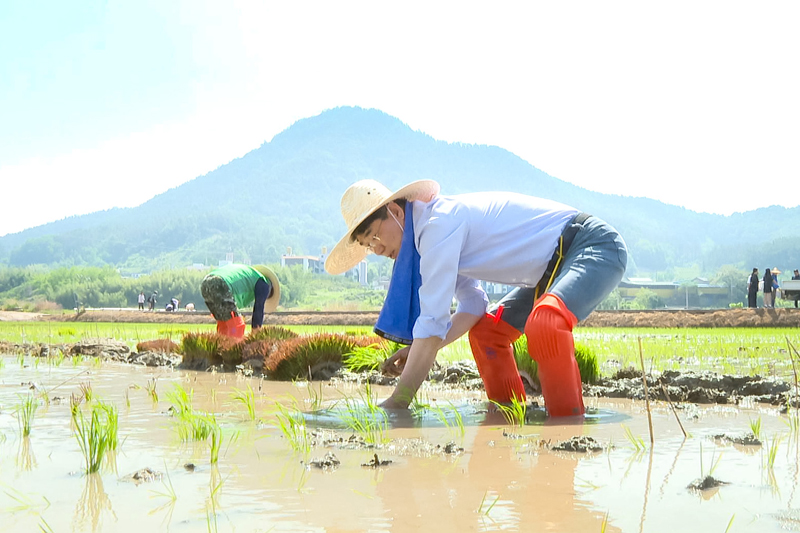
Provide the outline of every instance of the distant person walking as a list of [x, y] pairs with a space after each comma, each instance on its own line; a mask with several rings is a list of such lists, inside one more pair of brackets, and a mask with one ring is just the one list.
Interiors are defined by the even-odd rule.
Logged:
[[146, 301], [145, 293], [141, 290], [138, 296], [138, 309], [140, 310], [144, 310], [144, 305]]
[[773, 296], [774, 298], [773, 285], [773, 279], [771, 270], [767, 268], [764, 275], [763, 280], [763, 286], [764, 308], [774, 308], [774, 303]]
[[148, 299], [149, 309], [150, 311], [154, 311], [157, 300], [158, 292], [159, 291], [155, 290], [154, 291]]
[[251, 330], [262, 327], [264, 313], [274, 311], [280, 301], [280, 288], [278, 279], [272, 271], [263, 265], [252, 266], [240, 264], [230, 264], [211, 271], [201, 282], [201, 293], [208, 308], [217, 322], [217, 332], [224, 335], [240, 338], [244, 336], [246, 326], [240, 310], [252, 305]]
[[[800, 280], [800, 270], [796, 269], [795, 269], [792, 276], [792, 280]], [[794, 301], [794, 307], [798, 309], [798, 296], [795, 296]]]
[[759, 285], [759, 273], [757, 268], [753, 268], [752, 272], [748, 279], [747, 287], [748, 293], [748, 308], [757, 308], [757, 297]]
[[773, 308], [777, 302], [777, 299], [780, 298], [781, 294], [778, 276], [782, 272], [776, 267], [771, 270], [773, 281]]

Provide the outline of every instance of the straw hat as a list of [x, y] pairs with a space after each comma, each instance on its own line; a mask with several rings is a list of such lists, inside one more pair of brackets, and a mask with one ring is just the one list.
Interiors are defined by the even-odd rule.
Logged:
[[279, 303], [281, 293], [279, 280], [272, 270], [263, 265], [254, 265], [252, 268], [260, 273], [269, 280], [272, 287], [272, 294], [266, 301], [264, 305], [264, 312], [267, 313], [273, 312], [277, 307]]
[[350, 238], [353, 231], [367, 218], [381, 207], [392, 201], [399, 199], [430, 201], [440, 190], [439, 184], [432, 180], [419, 180], [405, 186], [393, 193], [386, 187], [377, 181], [368, 179], [359, 181], [349, 187], [342, 196], [341, 203], [341, 209], [343, 217], [348, 229], [345, 235], [335, 246], [325, 262], [325, 270], [332, 274], [340, 274], [352, 268], [365, 258], [368, 253], [368, 249]]
[[772, 274], [781, 274], [781, 271], [776, 267], [774, 267], [771, 271]]

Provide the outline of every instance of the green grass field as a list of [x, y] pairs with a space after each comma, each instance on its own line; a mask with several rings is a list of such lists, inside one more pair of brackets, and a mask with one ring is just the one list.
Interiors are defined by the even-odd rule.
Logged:
[[[601, 375], [612, 375], [617, 369], [632, 366], [639, 369], [639, 339], [641, 339], [643, 356], [648, 370], [707, 370], [725, 374], [778, 376], [789, 381], [793, 380], [792, 365], [787, 344], [787, 337], [796, 347], [800, 347], [800, 334], [794, 329], [766, 328], [666, 329], [624, 328], [578, 328], [575, 332], [576, 341], [591, 348], [597, 354]], [[183, 334], [190, 331], [213, 331], [214, 324], [155, 324], [48, 322], [0, 322], [0, 340], [16, 343], [73, 343], [86, 338], [111, 338], [125, 342], [133, 349], [139, 341], [165, 338], [179, 342]], [[287, 328], [302, 334], [324, 332], [372, 334], [370, 326], [290, 326]], [[439, 361], [448, 362], [472, 359], [466, 336], [442, 350]]]

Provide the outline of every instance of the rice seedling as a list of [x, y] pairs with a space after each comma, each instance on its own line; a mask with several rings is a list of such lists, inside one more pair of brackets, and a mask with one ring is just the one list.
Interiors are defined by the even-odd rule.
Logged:
[[704, 469], [703, 452], [702, 443], [700, 443], [700, 452], [699, 456], [700, 464], [700, 480], [704, 479], [708, 476], [713, 476], [714, 471], [716, 470], [723, 455], [716, 456], [716, 450], [712, 451], [711, 465], [707, 474]]
[[88, 382], [79, 384], [79, 389], [83, 398], [87, 404], [92, 402], [93, 396], [93, 392], [90, 381]]
[[180, 383], [175, 383], [172, 390], [167, 392], [166, 395], [167, 400], [172, 404], [173, 416], [181, 417], [185, 413], [189, 413], [193, 412], [193, 390], [191, 389], [187, 391]]
[[60, 367], [63, 363], [65, 357], [64, 351], [59, 348], [56, 355], [48, 357], [48, 360], [51, 366]]
[[25, 438], [30, 435], [33, 421], [38, 407], [38, 401], [32, 394], [25, 397], [20, 396], [21, 402], [17, 407], [16, 412], [21, 437]]
[[[443, 408], [438, 406], [433, 410], [438, 419], [442, 422], [444, 426], [455, 431], [463, 437], [465, 434], [465, 428], [462, 415], [453, 404], [449, 401], [449, 411], [447, 411]], [[453, 422], [450, 421], [449, 413], [452, 413], [453, 417]]]
[[322, 383], [319, 383], [316, 390], [310, 383], [307, 389], [309, 397], [306, 401], [309, 405], [311, 411], [317, 411], [321, 409], [324, 401], [322, 387]]
[[640, 451], [645, 450], [646, 448], [645, 444], [642, 438], [634, 435], [631, 430], [628, 426], [623, 425], [624, 432], [629, 441], [634, 447], [637, 452]]
[[509, 424], [515, 427], [521, 427], [525, 425], [527, 410], [527, 405], [524, 399], [521, 401], [513, 394], [509, 405], [490, 400], [502, 413]]
[[281, 341], [293, 338], [297, 338], [299, 334], [293, 331], [283, 327], [271, 325], [266, 325], [252, 331], [244, 338], [247, 343], [266, 340], [274, 341], [276, 340]]
[[17, 357], [17, 361], [20, 367], [20, 368], [24, 368], [25, 360], [25, 354], [23, 353], [19, 353]]
[[256, 421], [256, 412], [254, 391], [248, 382], [246, 391], [234, 388], [234, 392], [232, 396], [232, 400], [240, 403], [245, 407], [249, 421]]
[[387, 441], [388, 423], [387, 412], [378, 406], [377, 400], [372, 393], [371, 386], [367, 383], [363, 391], [359, 392], [359, 399], [344, 397], [346, 412], [343, 416], [343, 420], [352, 431], [364, 438], [365, 442], [372, 444], [379, 444]]
[[486, 502], [486, 499], [488, 495], [488, 491], [485, 491], [484, 495], [481, 501], [477, 512], [482, 515], [487, 516], [491, 510], [499, 500], [500, 496], [498, 495], [492, 503], [488, 507], [484, 512], [483, 507]]
[[77, 367], [82, 361], [84, 356], [80, 355], [72, 355], [71, 360], [73, 367]]
[[97, 356], [98, 357], [93, 357], [91, 360], [91, 367], [98, 370], [102, 367], [102, 363], [103, 361], [101, 357]]
[[289, 442], [293, 450], [307, 455], [310, 451], [311, 447], [311, 440], [306, 428], [305, 419], [302, 413], [296, 406], [291, 409], [277, 402], [275, 404], [277, 409], [276, 418], [278, 426], [284, 436]]
[[731, 517], [726, 528], [725, 533], [729, 533], [730, 530], [734, 521], [735, 516], [735, 512]]
[[756, 439], [761, 439], [762, 425], [762, 420], [760, 416], [755, 420], [750, 419], [750, 428], [751, 432]]
[[149, 378], [145, 386], [145, 390], [152, 400], [153, 404], [158, 404], [159, 399], [156, 388], [156, 378]]
[[210, 461], [213, 466], [218, 463], [220, 447], [222, 440], [222, 435], [221, 428], [218, 423], [215, 416], [212, 414], [207, 414], [207, 421], [211, 430], [210, 435], [211, 439], [210, 446]]
[[80, 408], [75, 408], [72, 413], [74, 432], [84, 458], [86, 474], [98, 472], [106, 453], [116, 449], [118, 441], [118, 420], [116, 409], [111, 405], [98, 401], [91, 408], [91, 412], [87, 420]]
[[772, 440], [772, 441], [768, 443], [768, 450], [766, 458], [766, 468], [770, 471], [774, 469], [775, 463], [781, 440], [781, 436], [775, 435]]
[[145, 341], [141, 341], [136, 344], [136, 352], [148, 352], [171, 353], [180, 353], [180, 346], [168, 338], [164, 339], [157, 339]]

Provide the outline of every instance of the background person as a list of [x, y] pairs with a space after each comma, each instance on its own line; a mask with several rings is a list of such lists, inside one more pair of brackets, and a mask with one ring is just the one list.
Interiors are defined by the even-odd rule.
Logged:
[[154, 291], [148, 299], [149, 309], [150, 311], [154, 311], [157, 300], [158, 292], [159, 291], [155, 290]]
[[206, 275], [201, 284], [201, 293], [209, 310], [217, 322], [217, 333], [239, 338], [244, 337], [245, 323], [239, 310], [253, 305], [251, 329], [256, 329], [262, 326], [265, 312], [271, 312], [276, 309], [280, 299], [280, 287], [278, 279], [272, 271], [263, 265], [252, 266], [240, 264], [231, 264], [213, 270]]
[[[410, 344], [386, 360], [384, 371], [401, 375], [393, 394], [380, 405], [385, 408], [406, 408], [430, 370], [439, 349], [469, 331], [470, 345], [489, 399], [499, 402], [526, 399], [511, 345], [525, 331], [531, 356], [536, 360], [546, 408], [552, 417], [584, 414], [581, 378], [574, 354], [573, 327], [584, 318], [617, 286], [625, 271], [628, 253], [622, 237], [607, 223], [568, 206], [539, 198], [514, 193], [490, 192], [440, 197], [438, 183], [430, 180], [417, 181], [393, 193], [375, 180], [362, 180], [347, 188], [340, 203], [348, 231], [327, 257], [325, 268], [331, 274], [343, 273], [358, 264], [369, 251], [396, 260], [392, 280], [375, 331], [395, 341], [405, 336]], [[488, 298], [478, 279], [517, 286], [487, 313]], [[459, 304], [451, 317], [450, 306], [454, 295]]]
[[773, 308], [774, 304], [773, 279], [772, 274], [770, 269], [766, 267], [765, 272], [763, 279], [763, 285], [764, 307], [767, 308]]
[[140, 292], [138, 296], [138, 309], [140, 310], [144, 310], [144, 306], [146, 299], [144, 292], [145, 291], [140, 291]]
[[759, 286], [759, 274], [757, 268], [753, 268], [752, 272], [748, 279], [747, 287], [748, 297], [748, 308], [757, 308], [757, 297]]

